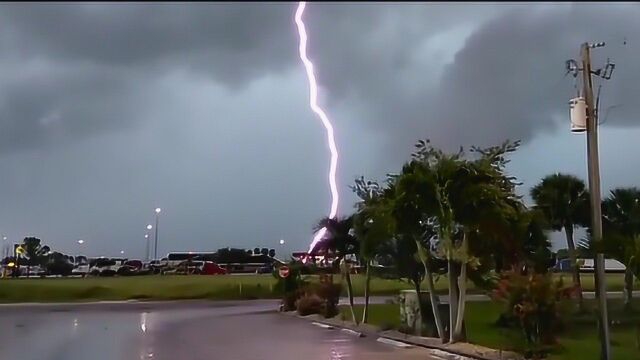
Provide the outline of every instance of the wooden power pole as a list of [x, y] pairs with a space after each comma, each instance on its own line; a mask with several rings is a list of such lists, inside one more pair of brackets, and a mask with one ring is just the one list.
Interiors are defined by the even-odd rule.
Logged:
[[602, 242], [601, 190], [598, 145], [598, 122], [597, 111], [594, 102], [590, 53], [591, 48], [602, 47], [605, 43], [590, 44], [585, 42], [581, 47], [581, 51], [583, 82], [583, 95], [585, 99], [587, 123], [587, 142], [588, 178], [590, 197], [592, 240], [593, 247], [596, 251], [594, 262], [595, 267], [594, 271], [599, 317], [598, 326], [601, 345], [601, 360], [610, 360], [610, 339], [607, 306], [607, 295], [605, 277], [605, 266]]

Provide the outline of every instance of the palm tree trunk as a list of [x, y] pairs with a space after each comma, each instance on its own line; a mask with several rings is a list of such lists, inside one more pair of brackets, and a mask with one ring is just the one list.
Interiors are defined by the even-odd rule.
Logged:
[[[459, 295], [455, 326], [451, 326], [453, 330], [453, 340], [456, 341], [461, 340], [462, 330], [462, 326], [464, 318], [466, 301], [467, 277], [466, 278], [467, 270], [467, 264], [463, 262], [461, 266], [460, 274], [458, 278], [457, 285], [459, 289]], [[462, 248], [466, 255], [467, 247], [467, 238], [466, 231], [463, 235]]]
[[[427, 288], [429, 293], [430, 301], [438, 334], [438, 335], [443, 343], [445, 342], [445, 334], [443, 325], [439, 310], [439, 298], [435, 292], [435, 288], [433, 279], [433, 275], [428, 266], [426, 257], [423, 255], [422, 251], [417, 251], [420, 255], [420, 259], [422, 263], [425, 270], [425, 274], [427, 281]], [[416, 244], [420, 250], [422, 245], [421, 245], [419, 241], [416, 241]]]
[[365, 302], [363, 312], [362, 323], [367, 323], [368, 321], [369, 295], [370, 297], [369, 289], [370, 291], [370, 269], [371, 265], [370, 261], [366, 262], [365, 284], [364, 292]]
[[420, 323], [420, 327], [418, 328], [415, 327], [415, 323], [417, 322], [418, 317], [414, 316], [414, 323], [411, 325], [414, 327], [414, 331], [416, 336], [421, 336], [422, 334], [423, 321], [422, 321], [424, 318], [423, 314], [424, 314], [423, 304], [421, 300], [421, 291], [420, 280], [416, 280], [418, 281], [414, 281], [414, 286], [416, 293], [416, 297], [418, 304], [419, 315]]
[[625, 278], [624, 294], [625, 292], [624, 304], [625, 310], [631, 310], [632, 308], [633, 285], [634, 275], [632, 271], [630, 266], [627, 266], [625, 270], [625, 275], [624, 280]]
[[449, 342], [452, 343], [454, 342], [454, 333], [453, 328], [456, 322], [457, 317], [458, 295], [457, 281], [457, 276], [455, 268], [455, 263], [450, 258], [448, 261], [448, 271], [449, 293]]
[[354, 324], [358, 325], [358, 321], [355, 314], [354, 307], [353, 291], [350, 273], [345, 260], [345, 263], [343, 271], [344, 275], [347, 285], [347, 293], [349, 301], [350, 310]]
[[579, 289], [578, 294], [578, 306], [580, 311], [584, 310], [583, 296], [582, 291], [579, 267], [577, 263], [577, 257], [576, 250], [573, 237], [573, 224], [567, 224], [564, 226], [567, 242], [568, 247], [574, 286]]

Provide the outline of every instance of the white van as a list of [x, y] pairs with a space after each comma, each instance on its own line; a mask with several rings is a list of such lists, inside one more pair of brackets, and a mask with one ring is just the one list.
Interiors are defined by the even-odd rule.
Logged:
[[[622, 273], [626, 271], [626, 266], [620, 262], [614, 259], [605, 259], [605, 272], [610, 273]], [[580, 272], [590, 273], [594, 273], [594, 259], [576, 259], [580, 267], [579, 268]]]

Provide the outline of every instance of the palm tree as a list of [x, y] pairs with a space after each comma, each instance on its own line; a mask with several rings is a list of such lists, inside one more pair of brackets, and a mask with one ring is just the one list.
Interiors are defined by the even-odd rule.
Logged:
[[368, 323], [368, 315], [370, 291], [371, 267], [372, 263], [378, 255], [387, 255], [385, 250], [389, 248], [388, 246], [392, 236], [389, 203], [390, 197], [394, 193], [388, 188], [383, 190], [376, 182], [366, 181], [362, 178], [356, 179], [355, 184], [351, 188], [362, 201], [356, 204], [357, 211], [353, 219], [353, 226], [354, 232], [360, 246], [360, 256], [365, 264], [365, 286], [364, 290], [365, 302], [363, 312], [362, 323]]
[[530, 190], [530, 194], [534, 202], [537, 209], [541, 210], [552, 229], [558, 231], [564, 230], [568, 247], [572, 270], [574, 286], [580, 289], [578, 295], [579, 309], [583, 311], [583, 300], [580, 276], [577, 260], [576, 248], [573, 236], [574, 228], [578, 226], [588, 224], [589, 195], [583, 181], [576, 177], [571, 175], [557, 173], [552, 175], [547, 176], [538, 184]]
[[332, 252], [337, 255], [333, 266], [339, 265], [346, 283], [351, 313], [354, 323], [358, 324], [354, 310], [353, 289], [349, 270], [345, 257], [349, 255], [359, 254], [359, 245], [357, 240], [353, 233], [353, 216], [330, 218], [326, 217], [320, 220], [313, 230], [317, 232], [324, 228], [326, 231], [324, 238], [319, 242], [314, 250], [320, 249], [324, 249], [326, 253]]
[[26, 260], [27, 258], [27, 278], [30, 274], [30, 270], [31, 266], [35, 265], [39, 265], [43, 264], [46, 256], [50, 252], [50, 248], [47, 246], [42, 246], [40, 239], [33, 237], [27, 237], [23, 239], [22, 249], [24, 249]]
[[626, 266], [625, 275], [625, 306], [629, 309], [631, 309], [634, 274], [639, 277], [640, 273], [640, 189], [634, 187], [630, 188], [619, 188], [612, 190], [609, 197], [603, 201], [603, 222], [606, 251], [609, 255], [621, 262]]

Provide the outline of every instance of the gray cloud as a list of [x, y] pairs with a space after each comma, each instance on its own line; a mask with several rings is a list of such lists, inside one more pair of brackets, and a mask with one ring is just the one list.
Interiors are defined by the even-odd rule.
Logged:
[[[323, 127], [307, 107], [307, 83], [297, 56], [297, 38], [292, 18], [296, 4], [88, 4], [0, 4], [0, 171], [5, 185], [0, 192], [7, 205], [0, 210], [0, 229], [15, 238], [34, 233], [70, 251], [77, 237], [86, 237], [95, 253], [113, 253], [119, 248], [140, 253], [143, 228], [154, 206], [165, 206], [162, 249], [209, 249], [228, 245], [251, 246], [285, 237], [293, 249], [303, 249], [310, 237], [311, 226], [329, 207], [326, 173], [328, 166]], [[340, 150], [341, 212], [350, 212], [353, 199], [346, 186], [357, 174], [378, 177], [399, 167], [417, 139], [427, 137], [444, 146], [494, 143], [508, 137], [534, 141], [567, 125], [568, 100], [573, 94], [572, 79], [562, 77], [564, 60], [577, 56], [581, 41], [609, 41], [607, 47], [594, 51], [594, 64], [603, 64], [607, 55], [618, 64], [614, 79], [604, 85], [603, 104], [624, 104], [611, 112], [606, 126], [634, 126], [639, 65], [637, 5], [333, 4], [310, 3], [306, 15], [310, 39], [309, 52], [315, 63], [321, 89], [321, 99], [335, 123]], [[619, 44], [626, 35], [628, 46]]]
[[[138, 115], [140, 107], [153, 97], [153, 88], [159, 78], [177, 71], [193, 72], [222, 83], [236, 91], [268, 73], [280, 73], [289, 69], [295, 60], [295, 41], [291, 21], [292, 7], [284, 4], [194, 4], [187, 6], [164, 4], [149, 5], [113, 4], [105, 5], [88, 3], [68, 5], [52, 4], [4, 4], [0, 6], [0, 65], [4, 70], [0, 87], [0, 124], [5, 128], [0, 137], [0, 151], [40, 146], [107, 131], [123, 130], [132, 127], [141, 120]], [[155, 97], [154, 102], [167, 101]]]

